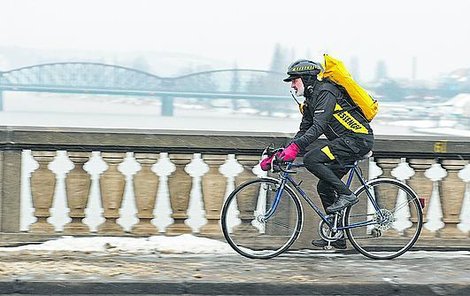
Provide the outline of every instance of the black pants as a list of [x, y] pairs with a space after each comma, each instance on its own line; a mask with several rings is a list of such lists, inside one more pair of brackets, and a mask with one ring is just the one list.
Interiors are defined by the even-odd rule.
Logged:
[[311, 150], [304, 155], [304, 162], [306, 169], [316, 176], [319, 180], [317, 187], [317, 191], [321, 199], [324, 209], [334, 203], [336, 196], [341, 194], [348, 195], [353, 192], [343, 183], [341, 179], [349, 170], [345, 165], [351, 164], [360, 159], [372, 149], [373, 143], [373, 135], [368, 136], [338, 138], [328, 142], [327, 145]]

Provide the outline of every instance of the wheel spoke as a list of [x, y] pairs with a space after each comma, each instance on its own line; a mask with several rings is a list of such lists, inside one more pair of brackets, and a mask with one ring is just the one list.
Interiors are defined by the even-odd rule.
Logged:
[[369, 183], [369, 192], [374, 199], [376, 203], [380, 208], [380, 213], [376, 211], [369, 200], [364, 187], [357, 191], [360, 202], [347, 209], [346, 214], [346, 225], [356, 224], [364, 222], [371, 217], [375, 216], [377, 220], [376, 224], [355, 228], [346, 229], [346, 232], [353, 246], [361, 253], [373, 259], [391, 259], [401, 255], [411, 248], [416, 241], [420, 233], [423, 224], [422, 211], [418, 200], [414, 193], [405, 185], [397, 180], [384, 178], [374, 180]]
[[[227, 241], [235, 251], [249, 258], [258, 258], [265, 259], [275, 257], [288, 249], [298, 236], [302, 225], [302, 211], [299, 199], [289, 186], [285, 186], [278, 202], [275, 199], [280, 188], [279, 181], [267, 178], [262, 178], [251, 181], [245, 183], [236, 188], [228, 197], [222, 209], [221, 221], [223, 233]], [[267, 220], [259, 219], [255, 217], [264, 217], [268, 212], [270, 216]], [[276, 204], [278, 206], [271, 211], [267, 211]]]
[[268, 221], [275, 225], [282, 227], [285, 229], [290, 229], [294, 226], [290, 225], [284, 223], [278, 222], [274, 220], [268, 220], [265, 222], [269, 222]]
[[403, 203], [402, 203], [394, 208], [394, 209], [391, 210], [391, 212], [395, 212], [403, 208], [413, 202], [413, 200], [408, 200], [407, 202]]

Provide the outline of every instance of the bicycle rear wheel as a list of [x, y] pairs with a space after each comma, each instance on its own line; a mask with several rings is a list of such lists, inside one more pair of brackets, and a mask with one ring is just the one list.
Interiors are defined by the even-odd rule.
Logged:
[[[359, 252], [368, 257], [374, 259], [392, 259], [401, 255], [410, 249], [414, 244], [418, 238], [422, 228], [423, 223], [422, 210], [421, 205], [417, 196], [408, 186], [394, 179], [389, 179], [384, 178], [374, 180], [368, 183], [366, 187], [361, 187], [356, 193], [360, 201], [346, 210], [345, 215], [345, 225], [350, 227], [370, 220], [370, 225], [360, 227], [345, 229], [351, 243]], [[374, 207], [368, 196], [367, 191], [372, 195], [380, 209], [380, 213]]]
[[[237, 187], [228, 197], [224, 204], [221, 214], [221, 226], [226, 239], [233, 249], [243, 256], [254, 259], [267, 259], [275, 257], [288, 249], [296, 239], [301, 231], [303, 218], [303, 213], [300, 201], [290, 187], [285, 186], [277, 207], [274, 204], [276, 195], [280, 186], [280, 181], [275, 179], [267, 178], [262, 178], [249, 181]], [[275, 206], [272, 216], [268, 217], [265, 216]]]

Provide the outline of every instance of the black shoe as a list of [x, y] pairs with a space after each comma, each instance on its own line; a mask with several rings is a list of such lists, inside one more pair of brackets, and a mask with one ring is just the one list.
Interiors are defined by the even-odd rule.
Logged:
[[330, 206], [326, 209], [327, 213], [334, 213], [340, 211], [345, 208], [352, 205], [356, 204], [359, 200], [355, 195], [353, 192], [352, 194], [348, 195], [339, 195], [339, 197], [337, 201], [336, 201]]
[[[331, 242], [331, 246], [337, 249], [345, 249], [347, 248], [346, 244], [346, 240], [343, 238], [342, 238], [335, 241]], [[312, 240], [312, 245], [323, 248], [327, 246], [328, 244], [328, 242], [322, 239], [318, 239], [316, 240]]]

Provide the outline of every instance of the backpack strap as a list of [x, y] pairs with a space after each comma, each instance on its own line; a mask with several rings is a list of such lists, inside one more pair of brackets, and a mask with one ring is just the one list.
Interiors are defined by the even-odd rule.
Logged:
[[[326, 79], [322, 81], [321, 81], [319, 86], [315, 87], [313, 91], [313, 95], [316, 99], [320, 93], [320, 92], [324, 91], [328, 91], [334, 95], [336, 98], [340, 95], [345, 96], [345, 89], [339, 85], [336, 84], [327, 79]], [[333, 114], [337, 114], [345, 112], [348, 112], [358, 108], [358, 106], [357, 105], [353, 103], [351, 107], [342, 109], [343, 110], [337, 110], [333, 112]]]
[[320, 92], [324, 91], [328, 91], [334, 95], [335, 97], [339, 97], [338, 96], [341, 91], [335, 84], [328, 80], [324, 80], [320, 82], [321, 84], [314, 90], [314, 94], [316, 90], [318, 92], [317, 96]]
[[328, 80], [332, 85], [336, 86], [336, 87], [340, 92], [345, 100], [351, 105], [349, 108], [345, 108], [341, 110], [334, 111], [333, 115], [334, 114], [337, 114], [351, 111], [357, 109], [362, 115], [362, 111], [356, 103], [352, 100], [344, 87], [329, 80]]

